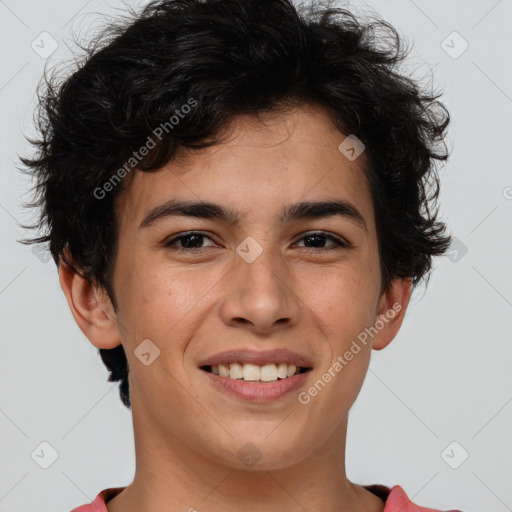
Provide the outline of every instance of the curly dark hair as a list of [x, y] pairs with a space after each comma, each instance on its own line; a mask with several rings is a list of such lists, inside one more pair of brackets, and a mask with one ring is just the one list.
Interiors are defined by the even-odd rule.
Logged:
[[[361, 22], [353, 13], [324, 1], [295, 6], [288, 0], [158, 0], [111, 23], [89, 43], [75, 69], [63, 78], [46, 72], [38, 88], [39, 107], [36, 113], [37, 140], [27, 138], [35, 148], [35, 156], [21, 158], [21, 170], [35, 178], [34, 199], [24, 206], [39, 208], [38, 222], [25, 228], [44, 230], [40, 236], [20, 241], [24, 243], [48, 243], [54, 262], [66, 261], [91, 282], [104, 288], [117, 308], [111, 278], [116, 252], [115, 201], [132, 176], [126, 169], [157, 170], [173, 158], [178, 147], [201, 148], [220, 143], [222, 131], [236, 115], [286, 111], [296, 105], [326, 106], [341, 134], [355, 134], [366, 145], [364, 168], [371, 190], [377, 228], [383, 290], [396, 277], [412, 278], [414, 287], [430, 273], [433, 256], [444, 254], [450, 243], [445, 224], [438, 220], [439, 177], [437, 163], [449, 157], [444, 136], [451, 116], [438, 98], [441, 94], [427, 93], [417, 82], [398, 69], [409, 52], [395, 28], [374, 13]], [[101, 357], [110, 372], [109, 381], [121, 380], [120, 397], [129, 409], [128, 363], [122, 344], [113, 349], [99, 349]], [[167, 125], [147, 156], [134, 161], [133, 154], [148, 142], [156, 127]], [[196, 105], [171, 128], [169, 121], [192, 99]], [[112, 185], [108, 194], [98, 192], [116, 173], [124, 177], [119, 187]]]

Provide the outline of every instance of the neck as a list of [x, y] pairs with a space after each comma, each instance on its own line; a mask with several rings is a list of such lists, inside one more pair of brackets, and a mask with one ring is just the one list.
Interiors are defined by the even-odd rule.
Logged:
[[137, 467], [133, 482], [122, 492], [107, 503], [108, 512], [153, 512], [160, 509], [169, 512], [194, 512], [205, 510], [212, 512], [254, 512], [264, 510], [269, 512], [294, 511], [346, 512], [356, 510], [363, 512], [382, 512], [384, 508], [383, 501], [362, 487], [351, 483], [345, 473], [345, 446], [347, 417], [341, 422], [332, 435], [320, 449], [295, 463], [281, 468], [257, 469], [259, 464], [243, 469], [231, 467], [179, 441], [173, 441], [144, 417], [134, 412], [133, 417]]

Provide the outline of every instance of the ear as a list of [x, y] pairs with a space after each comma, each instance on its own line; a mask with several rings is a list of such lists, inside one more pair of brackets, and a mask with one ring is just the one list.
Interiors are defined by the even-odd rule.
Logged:
[[93, 345], [99, 348], [111, 349], [121, 344], [121, 339], [118, 331], [115, 312], [109, 297], [105, 290], [92, 284], [61, 258], [59, 264], [59, 279], [61, 287], [65, 295], [72, 314], [80, 329]]
[[386, 347], [394, 339], [400, 328], [411, 296], [412, 286], [412, 278], [395, 278], [381, 296], [379, 301], [376, 318], [374, 326], [378, 331], [374, 337], [372, 343], [372, 347], [376, 350], [380, 350]]

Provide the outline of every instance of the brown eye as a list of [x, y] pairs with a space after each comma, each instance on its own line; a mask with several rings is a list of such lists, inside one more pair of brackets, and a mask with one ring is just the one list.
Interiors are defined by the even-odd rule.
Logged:
[[[322, 232], [314, 232], [303, 236], [300, 240], [304, 240], [308, 242], [305, 248], [311, 249], [315, 249], [315, 248], [328, 250], [333, 249], [346, 248], [351, 247], [349, 243], [342, 239], [326, 233]], [[335, 243], [329, 247], [322, 247], [325, 240], [330, 240]]]
[[[200, 251], [206, 247], [201, 247], [203, 242], [207, 239], [213, 242], [211, 238], [199, 232], [190, 232], [173, 238], [164, 242], [163, 246], [167, 248], [171, 248], [178, 251]], [[177, 245], [181, 243], [181, 246]]]

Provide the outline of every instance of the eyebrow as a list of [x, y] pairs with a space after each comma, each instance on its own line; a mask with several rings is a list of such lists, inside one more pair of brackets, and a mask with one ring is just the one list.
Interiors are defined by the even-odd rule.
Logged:
[[[181, 216], [213, 220], [217, 220], [229, 225], [234, 225], [239, 222], [240, 214], [234, 210], [213, 202], [181, 200], [172, 199], [150, 210], [141, 223], [139, 228], [147, 227], [164, 218]], [[345, 217], [353, 221], [366, 231], [368, 230], [364, 217], [355, 206], [345, 200], [337, 199], [333, 200], [312, 202], [300, 202], [285, 206], [276, 218], [279, 223], [286, 223], [296, 220], [316, 219], [337, 216]]]

